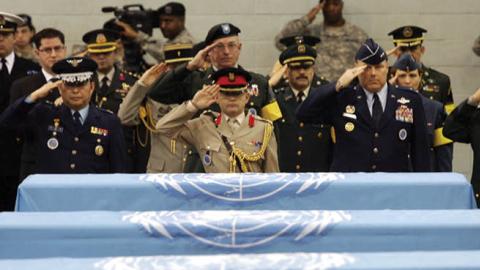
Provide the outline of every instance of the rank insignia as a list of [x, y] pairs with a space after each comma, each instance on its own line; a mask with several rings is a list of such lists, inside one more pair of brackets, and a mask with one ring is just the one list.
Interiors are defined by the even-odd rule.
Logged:
[[259, 88], [257, 84], [253, 84], [249, 87], [248, 91], [251, 96], [258, 96], [259, 92]]
[[345, 129], [347, 132], [351, 132], [353, 131], [355, 127], [353, 123], [351, 122], [347, 122], [345, 125]]
[[406, 97], [401, 97], [401, 98], [397, 100], [397, 102], [404, 105], [405, 104], [411, 103], [410, 102], [410, 100], [405, 98]]
[[98, 157], [99, 156], [103, 155], [104, 151], [104, 150], [103, 146], [99, 145], [98, 144], [95, 148], [95, 153]]
[[399, 121], [409, 123], [413, 123], [413, 109], [405, 105], [401, 105], [396, 109], [395, 113], [395, 117], [397, 121]]
[[353, 105], [347, 105], [345, 109], [345, 112], [349, 114], [354, 114], [355, 112], [355, 106]]
[[108, 130], [106, 129], [104, 129], [92, 126], [91, 129], [91, 134], [106, 136], [108, 135]]

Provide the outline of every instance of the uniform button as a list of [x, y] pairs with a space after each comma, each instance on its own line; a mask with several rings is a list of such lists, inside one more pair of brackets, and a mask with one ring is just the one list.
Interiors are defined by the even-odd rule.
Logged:
[[476, 196], [474, 197], [479, 198], [480, 196], [478, 193], [474, 195]]
[[317, 135], [318, 138], [322, 138], [322, 132], [319, 132]]
[[184, 161], [182, 162], [186, 162], [186, 158], [181, 159]]
[[296, 165], [296, 170], [300, 170], [300, 165]]
[[299, 136], [298, 139], [298, 141], [302, 142], [303, 141], [303, 137], [301, 136]]
[[254, 102], [250, 102], [250, 106], [254, 106]]
[[185, 149], [188, 147], [185, 145], [182, 147]]
[[433, 100], [433, 96], [430, 96], [430, 99]]
[[192, 155], [192, 151], [190, 149], [188, 152], [189, 155]]
[[16, 141], [19, 142], [22, 140], [18, 137], [16, 137]]
[[76, 155], [77, 154], [77, 150], [72, 150], [72, 155]]
[[297, 155], [300, 156], [302, 155], [302, 151], [300, 149], [298, 152], [297, 150]]
[[73, 162], [71, 165], [70, 163], [70, 168], [73, 169], [75, 169], [75, 165], [76, 166]]
[[304, 127], [304, 123], [302, 122], [300, 122], [299, 125], [299, 127], [303, 128]]
[[132, 153], [132, 149], [128, 149], [127, 151], [129, 155], [130, 154]]
[[379, 137], [379, 133], [375, 132], [374, 137], [377, 138]]
[[376, 170], [377, 166], [376, 165], [372, 165], [371, 169], [372, 167], [372, 170]]
[[77, 142], [79, 141], [79, 138], [78, 137], [74, 137], [74, 141]]
[[373, 150], [373, 151], [376, 155], [379, 151], [377, 147], [376, 146]]
[[433, 147], [429, 149], [431, 150], [429, 151], [432, 151], [433, 153], [434, 149]]

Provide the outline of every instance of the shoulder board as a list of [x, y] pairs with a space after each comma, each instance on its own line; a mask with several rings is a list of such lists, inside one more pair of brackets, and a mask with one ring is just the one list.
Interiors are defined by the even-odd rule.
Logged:
[[281, 88], [277, 88], [273, 89], [273, 91], [275, 94], [280, 93], [285, 91], [285, 87], [279, 87]]
[[138, 78], [139, 80], [142, 74], [130, 72], [131, 71], [122, 70], [120, 71], [138, 80]]
[[273, 122], [267, 119], [262, 118], [261, 116], [255, 115], [254, 114], [255, 120], [258, 120], [264, 122], [268, 124], [273, 125]]
[[102, 108], [96, 107], [99, 111], [105, 113], [110, 114], [114, 114], [114, 112], [113, 111]]
[[206, 110], [202, 112], [201, 115], [204, 115], [212, 118], [213, 121], [219, 114], [218, 112], [215, 112], [211, 110]]

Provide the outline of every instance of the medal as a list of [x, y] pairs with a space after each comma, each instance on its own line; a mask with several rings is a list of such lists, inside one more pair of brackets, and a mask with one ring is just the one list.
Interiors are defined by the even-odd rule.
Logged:
[[402, 142], [403, 141], [407, 138], [407, 133], [406, 129], [401, 129], [399, 132], [399, 138]]
[[207, 151], [203, 158], [203, 162], [206, 166], [210, 166], [212, 162], [211, 155], [210, 157], [210, 152], [208, 149]]
[[345, 125], [345, 129], [347, 132], [351, 132], [353, 131], [355, 127], [353, 123], [351, 122], [347, 122]]
[[104, 151], [104, 150], [103, 146], [99, 145], [98, 144], [95, 148], [95, 153], [98, 157], [99, 156], [103, 155]]
[[47, 141], [47, 147], [52, 150], [54, 150], [59, 146], [59, 142], [58, 142], [57, 138], [53, 137], [51, 138]]

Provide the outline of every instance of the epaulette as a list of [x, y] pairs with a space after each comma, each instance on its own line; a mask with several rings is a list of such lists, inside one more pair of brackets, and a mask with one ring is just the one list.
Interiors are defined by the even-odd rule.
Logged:
[[218, 115], [218, 113], [211, 110], [206, 110], [204, 111], [200, 114], [208, 116], [212, 118], [212, 120], [215, 120]]
[[280, 93], [285, 91], [286, 88], [285, 87], [281, 87], [279, 88], [272, 89], [274, 90], [272, 91], [276, 94]]
[[258, 115], [254, 115], [256, 120], [262, 121], [267, 123], [268, 124], [273, 125], [273, 122], [270, 120], [263, 118], [262, 117]]
[[128, 74], [128, 75], [133, 77], [138, 80], [139, 79], [141, 78], [142, 74], [138, 73], [130, 72], [131, 71], [122, 70], [121, 72]]
[[114, 112], [110, 110], [102, 108], [96, 107], [100, 112], [103, 112], [109, 114], [114, 114]]

